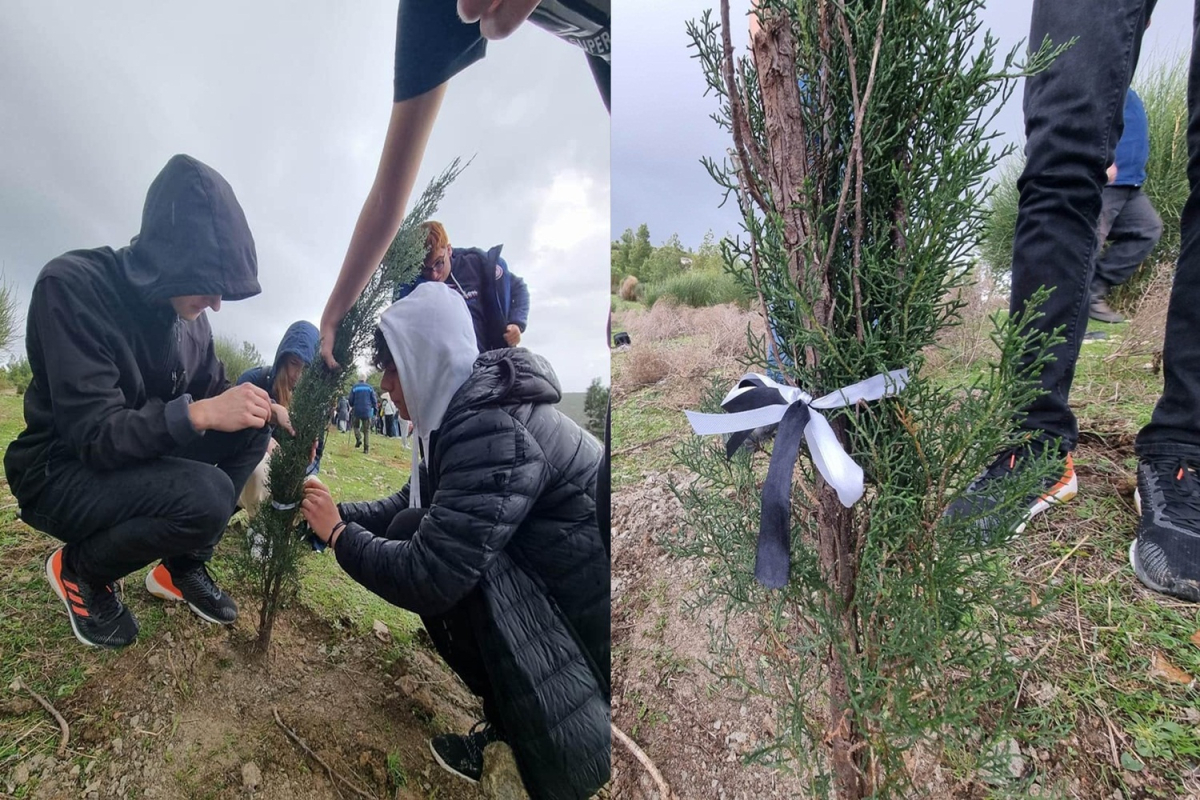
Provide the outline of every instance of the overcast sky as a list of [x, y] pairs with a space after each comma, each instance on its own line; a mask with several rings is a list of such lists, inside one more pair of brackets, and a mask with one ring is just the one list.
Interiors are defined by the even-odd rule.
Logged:
[[[391, 105], [396, 11], [395, 1], [346, 3], [266, 0], [185, 4], [119, 0], [101, 4], [62, 0], [5, 0], [0, 45], [0, 266], [24, 313], [36, 274], [48, 260], [70, 249], [124, 245], [137, 232], [146, 188], [172, 154], [189, 153], [220, 171], [235, 189], [256, 239], [262, 295], [208, 314], [215, 332], [251, 342], [270, 360], [287, 325], [300, 318], [318, 322], [376, 168]], [[527, 26], [508, 40], [491, 44], [487, 58], [452, 80], [413, 196], [456, 156], [476, 159], [451, 187], [438, 213], [455, 245], [487, 247], [503, 242], [507, 263], [531, 288], [530, 322], [522, 344], [550, 358], [566, 391], [583, 391], [595, 376], [608, 380], [608, 354], [604, 339], [608, 303], [609, 179], [609, 121], [581, 52], [541, 30]]]
[[[722, 192], [698, 162], [704, 154], [719, 161], [733, 140], [708, 117], [718, 110], [714, 96], [704, 96], [707, 86], [685, 30], [685, 21], [699, 18], [704, 8], [713, 8], [714, 19], [720, 21], [717, 3], [692, 0], [614, 0], [613, 136], [612, 140], [613, 186], [612, 234], [647, 223], [655, 245], [677, 232], [686, 246], [696, 247], [710, 228], [719, 236], [736, 231], [739, 219], [733, 199], [721, 209]], [[1145, 37], [1140, 70], [1185, 53], [1191, 41], [1192, 3], [1159, 1], [1152, 24]], [[990, 29], [999, 41], [998, 53], [1005, 54], [1028, 36], [1032, 0], [990, 0], [981, 15], [984, 29]], [[1024, 143], [1020, 85], [996, 121], [1007, 142]], [[746, 53], [748, 0], [730, 0], [734, 48]]]

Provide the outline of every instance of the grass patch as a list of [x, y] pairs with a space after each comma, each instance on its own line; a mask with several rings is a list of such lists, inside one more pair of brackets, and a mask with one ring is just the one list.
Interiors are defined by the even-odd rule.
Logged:
[[687, 272], [661, 281], [646, 285], [642, 290], [642, 299], [646, 306], [650, 307], [663, 298], [671, 298], [678, 304], [697, 308], [737, 302], [742, 308], [747, 307], [751, 298], [730, 274], [723, 272]]

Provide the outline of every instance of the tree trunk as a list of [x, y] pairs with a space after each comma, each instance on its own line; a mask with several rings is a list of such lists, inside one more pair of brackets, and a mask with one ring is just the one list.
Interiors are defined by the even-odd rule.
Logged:
[[866, 796], [867, 788], [861, 762], [865, 749], [865, 741], [850, 702], [851, 687], [845, 668], [845, 660], [853, 661], [858, 651], [858, 627], [853, 602], [857, 568], [855, 557], [856, 531], [852, 512], [842, 506], [833, 488], [822, 481], [818, 489], [818, 553], [822, 578], [831, 589], [825, 597], [826, 612], [840, 631], [845, 657], [831, 647], [828, 653], [829, 681], [829, 717], [826, 743], [830, 749], [837, 795], [842, 800], [858, 800]]

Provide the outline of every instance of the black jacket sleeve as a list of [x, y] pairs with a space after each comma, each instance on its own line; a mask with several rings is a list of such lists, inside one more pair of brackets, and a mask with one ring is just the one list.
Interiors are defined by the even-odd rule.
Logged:
[[109, 471], [167, 454], [200, 435], [187, 418], [188, 394], [167, 402], [151, 397], [139, 408], [131, 407], [137, 398], [127, 398], [120, 387], [121, 372], [108, 339], [113, 333], [86, 302], [68, 290], [57, 278], [40, 279], [32, 295], [30, 315], [45, 358], [44, 365], [56, 432], [72, 453], [93, 470]]
[[196, 399], [216, 397], [230, 387], [231, 383], [226, 374], [224, 365], [217, 356], [215, 350], [215, 343], [210, 327], [206, 324], [188, 333], [193, 339], [192, 346], [199, 351], [197, 367], [189, 382], [187, 391]]
[[411, 541], [393, 541], [380, 538], [359, 525], [347, 525], [337, 541], [336, 554], [340, 564], [357, 582], [392, 603], [424, 616], [443, 614], [457, 604], [477, 585], [481, 576], [527, 516], [546, 484], [548, 467], [544, 456], [533, 437], [509, 415], [500, 409], [490, 409], [466, 417], [440, 436], [438, 485], [428, 511]]

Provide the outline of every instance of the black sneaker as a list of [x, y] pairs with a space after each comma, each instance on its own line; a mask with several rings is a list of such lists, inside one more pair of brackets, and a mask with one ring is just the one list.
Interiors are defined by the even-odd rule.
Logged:
[[430, 749], [437, 763], [446, 771], [477, 784], [482, 777], [484, 748], [490, 743], [503, 740], [496, 730], [484, 720], [477, 723], [467, 735], [447, 734], [436, 736], [430, 740]]
[[46, 561], [46, 574], [51, 586], [67, 608], [72, 630], [79, 641], [90, 646], [112, 648], [121, 648], [135, 642], [138, 632], [138, 624], [132, 613], [123, 605], [114, 584], [95, 587], [77, 577], [65, 564], [63, 557], [64, 549], [60, 547]]
[[151, 594], [162, 599], [186, 602], [192, 611], [206, 621], [219, 624], [232, 624], [237, 618], [237, 605], [211, 579], [204, 564], [182, 571], [171, 571], [165, 563], [161, 563], [147, 573], [144, 585]]
[[947, 508], [945, 516], [953, 518], [971, 518], [984, 543], [991, 543], [1003, 538], [1005, 528], [1012, 535], [1019, 535], [1034, 517], [1055, 505], [1073, 499], [1079, 490], [1071, 453], [1066, 454], [1063, 472], [1056, 477], [1046, 479], [1037, 494], [1027, 497], [1024, 502], [1024, 511], [1008, 512], [1011, 519], [1005, 520], [997, 508], [1005, 498], [1004, 479], [1023, 468], [1040, 454], [1035, 449], [1021, 448], [1004, 452], [985, 470], [983, 474], [969, 485], [965, 493]]
[[1200, 483], [1197, 479], [1196, 468], [1183, 458], [1176, 457], [1154, 460], [1138, 460], [1138, 488], [1135, 493], [1135, 501], [1140, 517], [1137, 536], [1130, 548], [1130, 561], [1139, 580], [1154, 591], [1200, 604]]

